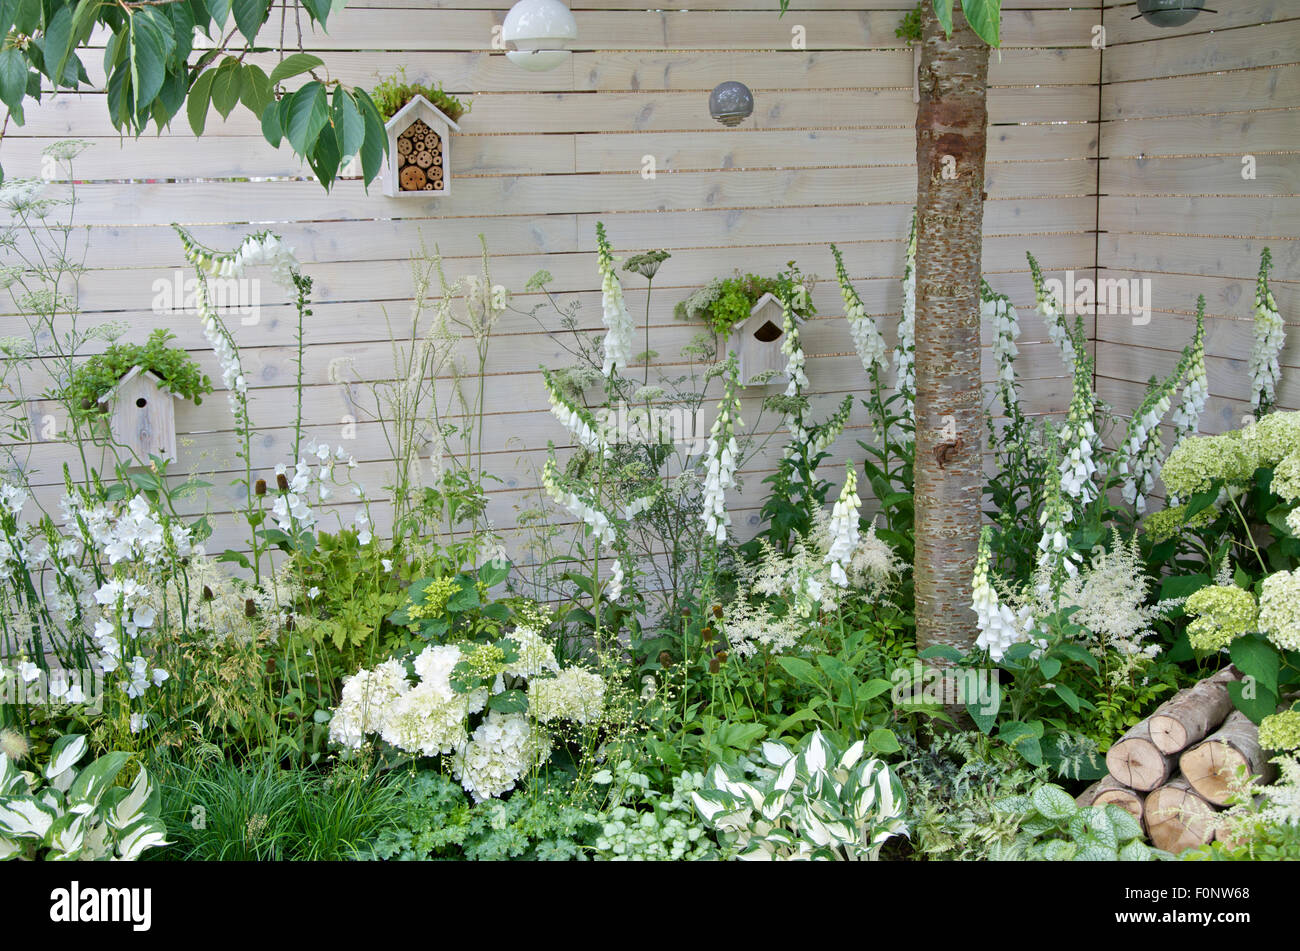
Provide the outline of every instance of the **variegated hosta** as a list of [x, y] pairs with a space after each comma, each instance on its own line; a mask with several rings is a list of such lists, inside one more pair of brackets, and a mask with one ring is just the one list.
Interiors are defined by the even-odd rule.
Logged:
[[907, 835], [905, 794], [899, 780], [883, 761], [864, 758], [864, 740], [843, 751], [817, 729], [793, 750], [774, 742], [763, 743], [763, 754], [770, 766], [756, 782], [746, 778], [737, 770], [718, 763], [709, 769], [703, 790], [692, 794], [699, 813], [738, 858], [748, 860], [875, 860], [885, 842], [896, 835]]
[[72, 734], [60, 738], [51, 749], [49, 760], [40, 774], [19, 770], [4, 753], [0, 753], [0, 859], [39, 858], [50, 860], [135, 860], [147, 849], [166, 845], [165, 827], [158, 815], [159, 799], [145, 769], [141, 766], [130, 788], [116, 785], [117, 776], [133, 755], [116, 751], [97, 758], [80, 771], [75, 767], [88, 750], [85, 736]]

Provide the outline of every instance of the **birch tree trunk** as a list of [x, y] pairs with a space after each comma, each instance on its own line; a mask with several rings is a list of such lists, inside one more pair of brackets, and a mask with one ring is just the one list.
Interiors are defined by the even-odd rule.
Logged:
[[984, 415], [982, 409], [979, 298], [986, 142], [988, 45], [970, 28], [960, 10], [954, 10], [952, 37], [946, 37], [930, 3], [924, 3], [919, 107], [916, 125], [918, 170], [915, 353], [916, 395], [915, 528], [915, 595], [918, 646], [949, 645], [965, 652], [975, 643], [977, 630], [971, 604], [971, 582], [978, 544], [983, 486]]

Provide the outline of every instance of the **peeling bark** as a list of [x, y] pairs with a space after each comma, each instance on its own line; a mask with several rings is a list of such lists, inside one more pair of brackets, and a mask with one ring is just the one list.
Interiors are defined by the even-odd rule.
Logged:
[[920, 648], [941, 644], [967, 651], [978, 634], [971, 605], [971, 582], [978, 544], [983, 486], [982, 454], [985, 443], [981, 382], [979, 299], [987, 119], [987, 76], [989, 49], [955, 9], [953, 36], [946, 37], [930, 4], [923, 4], [923, 36], [919, 82], [920, 100], [916, 125], [918, 170], [915, 365], [916, 376], [915, 575], [917, 638]]

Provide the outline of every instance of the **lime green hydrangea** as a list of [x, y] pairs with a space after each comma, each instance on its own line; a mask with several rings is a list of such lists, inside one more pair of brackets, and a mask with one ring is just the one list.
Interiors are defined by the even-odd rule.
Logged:
[[1266, 749], [1278, 751], [1300, 749], [1300, 710], [1288, 710], [1265, 717], [1260, 723], [1258, 735], [1260, 745]]
[[1185, 612], [1194, 617], [1188, 628], [1189, 640], [1194, 649], [1205, 651], [1217, 650], [1228, 646], [1232, 640], [1257, 628], [1257, 612], [1255, 599], [1251, 593], [1233, 585], [1214, 585], [1198, 589], [1185, 602]]
[[1300, 453], [1296, 453], [1287, 456], [1276, 464], [1271, 485], [1272, 491], [1284, 500], [1293, 501], [1300, 498]]
[[1284, 650], [1300, 650], [1300, 574], [1287, 571], [1279, 571], [1265, 579], [1262, 586], [1259, 607], [1259, 628], [1274, 645]]
[[481, 643], [464, 652], [464, 661], [470, 674], [484, 680], [491, 680], [504, 671], [507, 665], [505, 651], [495, 644], [487, 643]]
[[1182, 504], [1171, 506], [1147, 515], [1142, 524], [1144, 532], [1150, 536], [1153, 541], [1160, 542], [1176, 536], [1185, 528], [1201, 528], [1212, 524], [1219, 514], [1218, 509], [1212, 506], [1202, 509], [1190, 518], [1186, 517], [1187, 505]]
[[453, 576], [431, 580], [423, 590], [418, 601], [412, 599], [407, 607], [407, 613], [414, 627], [419, 620], [442, 617], [449, 599], [461, 590], [459, 581]]
[[1300, 454], [1300, 412], [1276, 412], [1265, 416], [1241, 430], [1242, 444], [1253, 460], [1255, 468], [1263, 466], [1273, 467], [1289, 456]]
[[1254, 454], [1245, 448], [1242, 430], [1233, 430], [1216, 436], [1188, 437], [1178, 443], [1163, 466], [1161, 476], [1170, 495], [1183, 500], [1208, 488], [1216, 478], [1233, 482], [1246, 481], [1257, 468]]

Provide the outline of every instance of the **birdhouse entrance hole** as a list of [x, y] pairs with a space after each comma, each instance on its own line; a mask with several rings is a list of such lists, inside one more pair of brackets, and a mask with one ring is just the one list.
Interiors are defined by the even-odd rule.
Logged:
[[779, 338], [783, 331], [771, 321], [765, 321], [757, 330], [753, 336], [758, 340], [765, 343], [772, 342]]
[[144, 408], [147, 404], [147, 400], [143, 397], [139, 397], [136, 401], [136, 406], [140, 408]]

